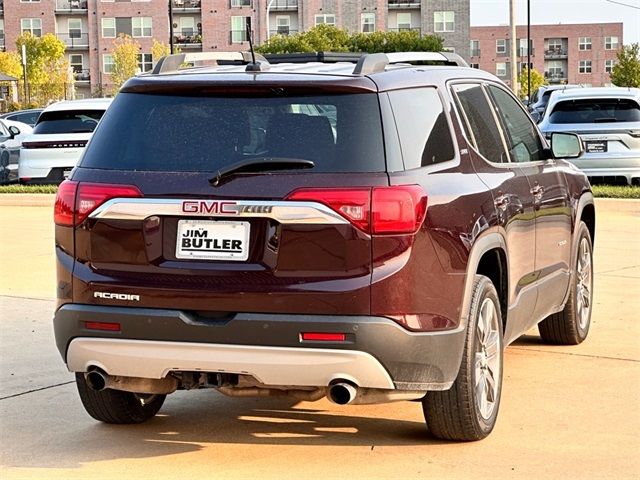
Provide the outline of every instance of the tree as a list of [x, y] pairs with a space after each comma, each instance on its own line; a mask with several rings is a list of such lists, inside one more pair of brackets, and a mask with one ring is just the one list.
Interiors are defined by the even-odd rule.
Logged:
[[136, 75], [139, 69], [138, 62], [138, 57], [140, 49], [140, 45], [128, 35], [120, 34], [114, 42], [114, 48], [111, 53], [113, 60], [113, 68], [111, 74], [111, 82], [113, 85], [114, 95], [128, 79]]
[[[528, 89], [528, 67], [524, 66], [521, 71], [518, 81], [520, 83], [520, 87], [519, 96], [522, 98], [528, 97], [531, 98], [531, 95]], [[546, 83], [543, 75], [535, 69], [531, 69], [531, 92], [536, 92], [538, 88]]]
[[18, 51], [22, 51], [22, 45], [26, 46], [27, 72], [27, 79], [31, 99], [31, 103], [43, 106], [55, 100], [63, 99], [69, 96], [69, 91], [73, 86], [74, 79], [69, 70], [69, 64], [64, 55], [66, 45], [53, 34], [47, 34], [42, 37], [36, 37], [27, 32], [17, 37], [16, 44]]
[[321, 24], [307, 31], [289, 36], [275, 35], [266, 43], [256, 49], [261, 53], [265, 54], [272, 53], [295, 53], [327, 51], [336, 52], [366, 52], [370, 53], [381, 52], [414, 51], [441, 51], [443, 47], [443, 41], [439, 37], [428, 35], [423, 37], [416, 31], [386, 32], [379, 31], [366, 34], [362, 33], [350, 34], [345, 30], [331, 25]]
[[623, 46], [617, 53], [617, 62], [614, 66], [610, 75], [611, 80], [614, 85], [621, 87], [640, 87], [640, 45], [637, 43]]
[[[163, 42], [153, 39], [152, 49], [151, 47], [152, 60], [154, 64], [162, 57], [167, 56], [171, 54], [170, 46]], [[174, 46], [174, 54], [180, 53], [180, 49]]]

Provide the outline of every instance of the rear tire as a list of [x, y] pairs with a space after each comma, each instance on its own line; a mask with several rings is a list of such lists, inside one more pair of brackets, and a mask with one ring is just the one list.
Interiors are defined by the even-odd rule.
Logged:
[[152, 395], [138, 394], [116, 390], [108, 389], [97, 391], [91, 389], [86, 382], [84, 373], [76, 372], [76, 383], [81, 400], [85, 409], [90, 416], [99, 421], [112, 424], [136, 424], [144, 422], [156, 415], [165, 401], [166, 395]]
[[538, 324], [539, 333], [543, 341], [550, 344], [565, 345], [577, 345], [585, 340], [589, 331], [591, 317], [593, 296], [593, 277], [592, 244], [590, 233], [585, 223], [581, 221], [578, 230], [578, 246], [577, 251], [574, 255], [569, 295], [563, 310], [548, 317]]
[[463, 357], [458, 375], [452, 387], [446, 391], [429, 391], [422, 401], [426, 423], [432, 435], [441, 439], [463, 441], [473, 441], [485, 438], [492, 430], [495, 424], [498, 412], [501, 394], [503, 355], [502, 320], [499, 299], [495, 288], [490, 279], [484, 276], [476, 275], [472, 292]]

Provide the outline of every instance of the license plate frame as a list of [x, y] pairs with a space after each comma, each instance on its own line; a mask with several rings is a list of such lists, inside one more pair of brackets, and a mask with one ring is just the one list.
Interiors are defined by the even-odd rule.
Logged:
[[[232, 261], [236, 262], [248, 260], [250, 244], [250, 223], [239, 221], [197, 220], [183, 219], [178, 221], [176, 233], [176, 241], [175, 256], [179, 260]], [[238, 248], [238, 240], [240, 247]]]
[[608, 141], [585, 141], [585, 151], [588, 153], [607, 153], [608, 149]]

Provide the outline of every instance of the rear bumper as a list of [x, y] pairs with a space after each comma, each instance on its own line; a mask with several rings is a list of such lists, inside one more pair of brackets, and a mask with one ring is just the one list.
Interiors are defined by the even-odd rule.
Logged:
[[[447, 390], [456, 378], [461, 360], [465, 334], [464, 328], [442, 332], [420, 333], [409, 332], [386, 317], [307, 315], [241, 314], [214, 320], [202, 318], [188, 312], [170, 310], [66, 304], [57, 311], [54, 318], [54, 330], [58, 348], [70, 371], [84, 371], [91, 366], [96, 366], [113, 375], [161, 378], [171, 371], [200, 371], [250, 374], [265, 384], [295, 386], [326, 386], [331, 380], [339, 378], [350, 379], [361, 387], [409, 390]], [[301, 342], [301, 332], [346, 332], [346, 342]], [[86, 321], [120, 323], [119, 333], [85, 329]]]

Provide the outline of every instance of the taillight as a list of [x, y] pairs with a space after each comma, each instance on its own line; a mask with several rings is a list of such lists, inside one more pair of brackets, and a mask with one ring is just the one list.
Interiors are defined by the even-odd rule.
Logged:
[[347, 219], [356, 227], [369, 234], [412, 234], [418, 231], [425, 218], [427, 206], [427, 196], [421, 187], [416, 185], [364, 188], [329, 188], [325, 189], [305, 188], [296, 190], [287, 196], [287, 200], [310, 201], [318, 202], [326, 205]]
[[91, 212], [107, 201], [114, 198], [132, 198], [143, 197], [138, 187], [127, 185], [89, 183], [70, 181], [61, 182], [57, 193], [54, 211], [54, 220], [57, 225], [68, 226], [76, 226], [81, 224]]
[[58, 186], [54, 207], [54, 223], [61, 226], [74, 226], [74, 210], [75, 200], [78, 182], [66, 180]]

